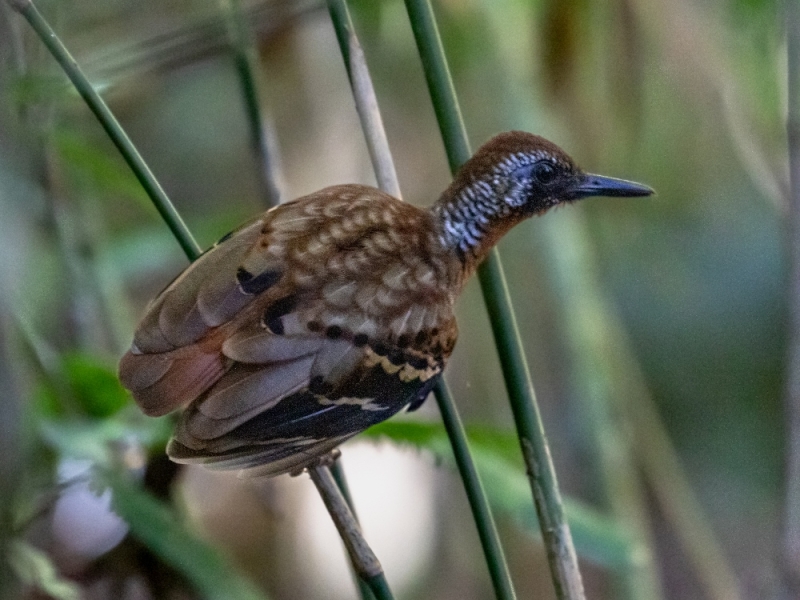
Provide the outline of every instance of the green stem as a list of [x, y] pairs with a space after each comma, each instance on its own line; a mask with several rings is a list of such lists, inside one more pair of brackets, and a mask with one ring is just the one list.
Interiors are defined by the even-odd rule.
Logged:
[[479, 537], [496, 596], [499, 600], [510, 600], [516, 597], [495, 524], [482, 483], [470, 452], [465, 431], [447, 384], [442, 378], [433, 389], [446, 431], [451, 445], [458, 470], [463, 483], [478, 531]]
[[393, 600], [393, 596], [385, 576], [382, 574], [367, 578], [365, 581], [370, 590], [376, 599], [377, 600]]
[[450, 169], [453, 175], [472, 154], [463, 120], [430, 0], [405, 0], [413, 33], [416, 41], [433, 106], [443, 140]]
[[[435, 395], [472, 511], [496, 596], [500, 600], [509, 600], [515, 597], [512, 582], [486, 495], [469, 450], [465, 432], [446, 382], [442, 378], [435, 388]], [[400, 198], [400, 190], [394, 165], [366, 63], [354, 29], [346, 0], [327, 0], [331, 17], [353, 90], [356, 106], [368, 109], [359, 108], [359, 114], [376, 173], [376, 177], [382, 190]]]
[[360, 578], [369, 588], [377, 600], [392, 600], [393, 596], [389, 588], [380, 563], [363, 536], [359, 525], [353, 513], [350, 509], [343, 493], [338, 486], [329, 468], [321, 465], [312, 465], [307, 468], [310, 478], [316, 487], [343, 542], [356, 572]]
[[355, 30], [349, 9], [345, 0], [327, 0], [328, 7], [337, 40], [348, 76], [352, 83], [352, 74], [350, 44], [350, 36], [355, 34]]
[[[497, 346], [531, 488], [547, 553], [557, 598], [571, 600], [584, 598], [583, 587], [570, 530], [566, 521], [556, 477], [534, 391], [508, 292], [499, 254], [494, 249], [479, 270], [479, 277]], [[406, 0], [406, 4], [451, 168], [453, 172], [470, 157], [471, 152], [431, 5], [429, 0]]]
[[497, 346], [498, 352], [533, 497], [558, 599], [578, 600], [584, 598], [583, 587], [571, 533], [565, 517], [556, 475], [534, 391], [531, 377], [524, 354], [515, 316], [510, 302], [508, 289], [499, 254], [495, 250], [479, 270], [479, 279]]
[[113, 142], [119, 150], [150, 198], [189, 259], [193, 260], [199, 256], [202, 251], [155, 177], [137, 150], [107, 106], [94, 89], [73, 58], [32, 1], [18, 1], [11, 2], [12, 7], [19, 11], [26, 19], [65, 72]]
[[228, 36], [233, 51], [235, 67], [239, 77], [250, 133], [252, 147], [259, 163], [259, 180], [264, 202], [269, 207], [278, 205], [281, 200], [280, 187], [277, 182], [279, 178], [273, 150], [267, 128], [268, 123], [263, 116], [259, 99], [258, 70], [254, 39], [248, 25], [245, 21], [240, 0], [220, 0], [225, 13]]
[[346, 0], [328, 0], [329, 11], [351, 85], [355, 103], [379, 188], [385, 192], [398, 198], [402, 198], [399, 184], [372, 81], [363, 51], [357, 38]]
[[[330, 467], [330, 471], [338, 488], [354, 519], [358, 522], [358, 518], [343, 468], [341, 464], [341, 459], [337, 459]], [[370, 600], [374, 598], [369, 585], [354, 572], [356, 584], [358, 588], [360, 597], [364, 600]]]

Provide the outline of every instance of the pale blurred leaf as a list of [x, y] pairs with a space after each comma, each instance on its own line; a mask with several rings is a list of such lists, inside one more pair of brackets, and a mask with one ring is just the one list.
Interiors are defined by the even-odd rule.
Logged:
[[8, 561], [17, 577], [25, 584], [39, 590], [55, 600], [81, 600], [80, 588], [75, 584], [60, 577], [55, 566], [47, 555], [42, 551], [22, 540], [13, 540], [9, 546], [8, 551]]

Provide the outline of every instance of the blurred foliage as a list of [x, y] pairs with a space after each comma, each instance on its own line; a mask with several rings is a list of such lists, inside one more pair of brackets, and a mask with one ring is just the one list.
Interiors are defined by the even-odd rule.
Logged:
[[220, 555], [219, 551], [197, 537], [181, 523], [174, 511], [116, 473], [110, 471], [101, 476], [113, 491], [114, 509], [130, 526], [132, 534], [146, 544], [152, 551], [187, 577], [204, 598], [211, 600], [266, 600], [265, 594], [236, 572], [229, 562]]
[[[611, 0], [440, 0], [434, 3], [473, 145], [506, 128], [528, 129], [555, 140], [588, 169], [648, 182], [659, 194], [649, 201], [601, 200], [563, 210], [583, 211], [600, 290], [618, 312], [646, 382], [747, 597], [767, 596], [779, 505], [783, 422], [780, 407], [785, 338], [785, 89], [781, 3], [767, 0]], [[296, 533], [274, 533], [292, 520], [290, 483], [270, 482], [258, 498], [272, 532], [255, 546], [223, 558], [251, 528], [236, 504], [222, 513], [232, 534], [212, 536], [188, 517], [224, 495], [222, 488], [172, 496], [185, 482], [173, 473], [154, 481], [172, 421], [143, 417], [116, 381], [113, 365], [143, 306], [186, 265], [185, 259], [112, 146], [25, 25], [4, 4], [0, 13], [0, 247], [0, 315], [15, 334], [2, 336], [4, 367], [3, 427], [13, 427], [19, 444], [0, 454], [0, 512], [0, 541], [29, 588], [65, 599], [78, 587], [85, 598], [110, 597], [96, 581], [123, 582], [157, 598], [159, 570], [140, 566], [166, 564], [187, 581], [170, 598], [263, 597], [248, 580], [266, 582], [272, 598], [297, 597], [293, 581], [320, 576], [303, 562], [310, 542]], [[258, 168], [250, 153], [244, 109], [218, 3], [199, 1], [82, 0], [66, 4], [39, 3], [136, 142], [204, 247], [260, 210]], [[584, 405], [575, 395], [592, 389], [592, 382], [578, 384], [553, 268], [545, 262], [565, 239], [548, 242], [547, 221], [561, 224], [559, 211], [513, 231], [500, 245], [580, 553], [602, 568], [588, 570], [587, 585], [593, 598], [613, 598], [605, 571], [624, 572], [636, 557], [636, 546], [609, 514], [597, 483], [597, 458]], [[264, 109], [274, 127], [288, 199], [334, 183], [373, 181], [339, 55], [321, 2], [243, 1], [258, 42]], [[520, 597], [552, 593], [529, 540], [536, 527], [496, 360], [489, 350], [491, 337], [476, 286], [469, 286], [458, 308], [462, 337], [448, 371], [488, 493], [502, 519], [501, 528]], [[448, 182], [446, 164], [401, 0], [350, 1], [375, 82], [406, 199], [427, 205]], [[52, 535], [55, 507], [65, 487], [58, 467], [77, 457], [92, 462], [97, 488], [108, 487], [132, 534], [114, 550], [92, 560], [70, 555]], [[461, 488], [444, 477], [433, 486], [413, 488], [416, 494], [441, 497], [438, 518], [453, 537], [436, 543], [430, 586], [406, 597], [483, 599], [486, 583], [467, 523]], [[647, 497], [658, 565], [669, 598], [700, 598], [705, 593], [660, 507]], [[423, 449], [450, 466], [446, 437], [438, 424], [397, 420], [372, 429], [367, 435]], [[146, 560], [129, 564], [121, 553], [132, 537], [142, 542]]]
[[[530, 489], [520, 454], [518, 438], [512, 432], [471, 425], [467, 432], [473, 458], [483, 480], [491, 506], [497, 513], [514, 519], [532, 535], [540, 537], [540, 529], [535, 513], [532, 509]], [[630, 542], [622, 523], [616, 523], [582, 503], [571, 499], [565, 499], [565, 509], [579, 555], [611, 569], [624, 570], [636, 562], [636, 549]], [[439, 424], [394, 419], [371, 427], [362, 436], [376, 439], [387, 438], [398, 444], [406, 444], [431, 453], [450, 467], [455, 468], [450, 444], [443, 426]]]
[[129, 395], [120, 384], [112, 367], [96, 357], [80, 353], [69, 352], [60, 356], [61, 361], [59, 377], [67, 386], [45, 385], [39, 390], [38, 403], [45, 418], [64, 417], [67, 411], [64, 395], [68, 395], [72, 401], [72, 405], [79, 414], [96, 419], [104, 419], [112, 416], [129, 402]]
[[135, 179], [116, 153], [109, 155], [105, 148], [99, 148], [96, 142], [90, 139], [83, 133], [62, 128], [56, 131], [52, 142], [62, 158], [73, 172], [82, 180], [89, 182], [106, 195], [119, 194], [123, 200], [136, 200], [149, 212], [153, 210], [152, 206], [143, 189]]

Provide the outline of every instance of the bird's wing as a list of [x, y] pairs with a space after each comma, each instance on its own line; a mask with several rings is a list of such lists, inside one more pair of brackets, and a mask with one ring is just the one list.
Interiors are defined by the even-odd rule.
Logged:
[[396, 222], [397, 215], [376, 210], [376, 202], [389, 202], [374, 189], [351, 186], [327, 190], [275, 209], [226, 238], [187, 269], [153, 303], [136, 332], [133, 345], [120, 364], [120, 378], [146, 413], [159, 416], [188, 403], [167, 452], [178, 462], [200, 462], [216, 468], [253, 468], [255, 473], [275, 474], [296, 468], [374, 423], [380, 422], [410, 404], [418, 405], [428, 394], [455, 342], [455, 325], [449, 302], [432, 295], [418, 282], [432, 279], [415, 254], [400, 251], [405, 239], [391, 239], [385, 226]]
[[159, 416], [170, 412], [196, 398], [217, 381], [230, 366], [220, 350], [227, 333], [226, 324], [257, 298], [258, 294], [280, 277], [280, 263], [266, 264], [250, 277], [238, 267], [250, 258], [261, 234], [263, 222], [260, 218], [224, 238], [180, 274], [151, 304], [135, 332], [132, 347], [121, 360], [119, 370], [120, 380], [133, 394], [141, 409], [148, 415]]

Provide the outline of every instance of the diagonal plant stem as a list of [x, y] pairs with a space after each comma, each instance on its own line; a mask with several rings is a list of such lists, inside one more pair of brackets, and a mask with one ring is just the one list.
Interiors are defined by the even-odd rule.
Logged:
[[351, 85], [355, 103], [379, 188], [385, 192], [397, 198], [402, 198], [400, 187], [373, 85], [364, 54], [355, 32], [354, 26], [345, 0], [328, 0], [329, 11]]
[[[557, 480], [515, 318], [498, 252], [494, 249], [479, 270], [479, 279], [487, 307], [507, 387], [516, 426], [549, 562], [556, 593], [559, 599], [577, 600], [585, 597], [571, 533], [565, 517]], [[405, 0], [406, 5], [446, 150], [450, 167], [453, 172], [470, 157], [471, 153], [430, 0]]]
[[277, 161], [277, 155], [270, 120], [264, 117], [259, 100], [259, 84], [256, 49], [251, 29], [245, 21], [245, 17], [240, 0], [219, 0], [224, 12], [229, 41], [234, 55], [234, 63], [238, 74], [250, 132], [252, 148], [259, 164], [259, 181], [264, 204], [268, 207], [277, 206], [281, 201], [281, 187], [278, 182], [280, 177]]
[[152, 172], [147, 165], [108, 107], [96, 92], [71, 55], [31, 0], [9, 0], [11, 5], [23, 15], [62, 68], [122, 155], [170, 229], [186, 255], [192, 260], [198, 257], [202, 251]]
[[[358, 522], [358, 517], [346, 477], [341, 462], [340, 458], [334, 461], [330, 467], [330, 471], [338, 488], [354, 519]], [[358, 575], [355, 570], [355, 566], [351, 563], [354, 577], [360, 596], [363, 600], [372, 600], [374, 597], [370, 588]]]
[[480, 540], [497, 599], [512, 599], [516, 597], [508, 568], [485, 491], [469, 449], [466, 433], [448, 385], [442, 378], [433, 389], [460, 476], [462, 480], [478, 531]]
[[[328, 0], [332, 20], [350, 79], [357, 108], [380, 188], [395, 197], [401, 198], [400, 188], [367, 65], [353, 26], [346, 0]], [[442, 418], [451, 444], [459, 473], [464, 484], [496, 595], [499, 600], [509, 600], [515, 598], [512, 582], [486, 495], [470, 452], [465, 432], [451, 394], [445, 381], [441, 379], [434, 391]]]
[[308, 472], [318, 491], [344, 543], [356, 571], [361, 580], [367, 584], [377, 600], [392, 600], [393, 597], [386, 581], [381, 564], [363, 537], [358, 523], [350, 509], [344, 495], [337, 485], [329, 469], [325, 466], [315, 465], [307, 468]]
[[[551, 241], [543, 245], [548, 255], [543, 264], [550, 267], [553, 281], [563, 289], [562, 296], [581, 297], [582, 309], [595, 314], [583, 329], [604, 328], [605, 348], [576, 350], [589, 354], [585, 359], [603, 366], [614, 388], [606, 410], [616, 412], [617, 425], [630, 437], [631, 450], [667, 520], [674, 531], [707, 598], [711, 600], [739, 600], [743, 598], [737, 577], [694, 491], [658, 410], [624, 327], [614, 309], [613, 304], [590, 271], [593, 250], [585, 248], [589, 234], [578, 215], [584, 214], [579, 210], [566, 212], [557, 220], [545, 220], [544, 231]], [[639, 598], [655, 598], [658, 592], [640, 587], [655, 576], [646, 574], [647, 569], [658, 569], [652, 563], [654, 550], [648, 540], [650, 532], [638, 528], [648, 523], [637, 523], [636, 508], [629, 517], [617, 512], [617, 520], [631, 529], [631, 561], [621, 575], [632, 580], [624, 583]], [[509, 96], [516, 105], [514, 112], [521, 117], [529, 111], [526, 102], [506, 85], [497, 92]], [[579, 318], [575, 306], [567, 306], [567, 300], [561, 300], [572, 326]], [[603, 435], [600, 424], [590, 421], [586, 426], [595, 430], [595, 436]], [[601, 468], [617, 469], [621, 466], [600, 458]], [[629, 491], [620, 490], [628, 497], [627, 502], [618, 497], [616, 503], [639, 501]], [[603, 473], [603, 477], [618, 479], [621, 473]], [[592, 337], [598, 332], [582, 331], [581, 337]], [[588, 382], [597, 394], [598, 381]], [[577, 254], [567, 261], [565, 254]], [[585, 272], [580, 278], [573, 270]], [[564, 227], [563, 222], [571, 223], [573, 227]], [[621, 482], [612, 484], [617, 489]], [[615, 453], [613, 446], [607, 449]]]
[[790, 1], [785, 4], [787, 35], [788, 98], [788, 118], [787, 123], [790, 191], [789, 198], [789, 255], [790, 268], [788, 296], [790, 319], [785, 397], [784, 401], [787, 424], [785, 491], [782, 540], [779, 563], [779, 600], [787, 600], [800, 597], [800, 7], [797, 2]]

